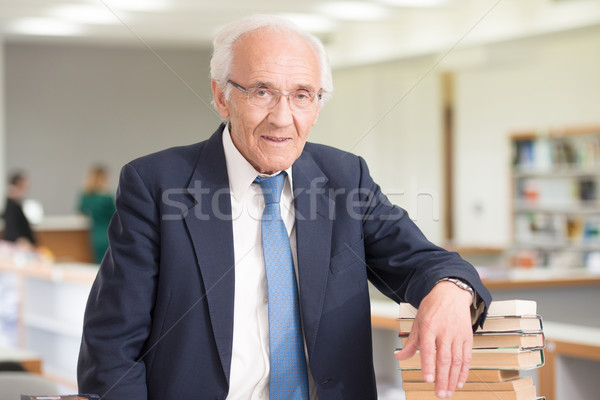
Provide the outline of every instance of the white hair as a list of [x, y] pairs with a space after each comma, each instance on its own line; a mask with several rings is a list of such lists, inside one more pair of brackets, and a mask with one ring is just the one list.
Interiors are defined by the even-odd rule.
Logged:
[[297, 34], [304, 38], [313, 48], [317, 56], [320, 68], [321, 82], [321, 87], [323, 90], [321, 104], [324, 104], [331, 96], [333, 92], [333, 83], [332, 74], [327, 55], [324, 47], [321, 41], [315, 36], [301, 30], [289, 20], [279, 16], [260, 14], [256, 14], [233, 22], [228, 25], [218, 32], [213, 41], [213, 53], [210, 64], [210, 71], [211, 77], [224, 92], [226, 98], [228, 99], [232, 88], [227, 87], [227, 82], [230, 77], [231, 70], [233, 62], [233, 49], [234, 45], [239, 38], [245, 34], [263, 28], [267, 28], [281, 31], [285, 31]]

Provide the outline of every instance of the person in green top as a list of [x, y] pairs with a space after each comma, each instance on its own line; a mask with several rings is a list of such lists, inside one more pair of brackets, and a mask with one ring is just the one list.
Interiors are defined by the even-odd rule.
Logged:
[[84, 190], [80, 195], [79, 204], [79, 211], [89, 216], [91, 221], [91, 226], [90, 235], [95, 263], [100, 263], [109, 245], [107, 234], [107, 230], [111, 219], [115, 211], [115, 202], [113, 196], [109, 194], [107, 190], [108, 180], [108, 173], [106, 167], [99, 165], [91, 167]]

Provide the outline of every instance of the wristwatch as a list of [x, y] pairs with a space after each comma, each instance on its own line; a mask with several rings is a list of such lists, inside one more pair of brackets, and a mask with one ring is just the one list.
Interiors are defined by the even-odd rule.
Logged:
[[485, 310], [485, 304], [483, 301], [469, 284], [463, 280], [458, 278], [449, 277], [445, 277], [437, 281], [436, 284], [440, 282], [445, 281], [451, 282], [460, 288], [472, 294], [472, 303], [470, 308], [471, 314], [471, 322], [475, 330], [477, 324]]
[[462, 280], [457, 278], [447, 277], [437, 280], [436, 284], [441, 282], [444, 281], [452, 282], [453, 283], [460, 288], [468, 292], [472, 295], [474, 301], [475, 299], [475, 294], [474, 290], [469, 284]]

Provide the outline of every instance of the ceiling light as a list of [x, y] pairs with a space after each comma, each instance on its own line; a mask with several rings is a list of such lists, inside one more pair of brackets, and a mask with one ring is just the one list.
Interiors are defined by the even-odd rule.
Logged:
[[87, 24], [117, 24], [121, 22], [118, 17], [113, 14], [110, 10], [103, 6], [81, 5], [64, 5], [52, 9], [51, 12], [52, 15], [72, 21]]
[[445, 6], [449, 3], [449, 0], [377, 0], [381, 3], [392, 6], [401, 7], [429, 8]]
[[386, 16], [387, 10], [383, 7], [372, 3], [360, 2], [332, 2], [328, 3], [325, 3], [319, 6], [318, 10], [329, 17], [341, 20], [366, 21], [370, 21], [382, 19]]
[[104, 6], [111, 10], [136, 11], [163, 11], [169, 8], [168, 0], [99, 0]]
[[291, 21], [298, 26], [302, 30], [314, 33], [324, 33], [333, 31], [335, 27], [335, 22], [331, 19], [321, 15], [313, 14], [281, 14], [281, 16]]
[[11, 32], [20, 34], [33, 35], [56, 36], [73, 36], [83, 34], [83, 28], [79, 25], [56, 20], [57, 19], [31, 18], [28, 19], [24, 19], [18, 20], [9, 26], [8, 29]]

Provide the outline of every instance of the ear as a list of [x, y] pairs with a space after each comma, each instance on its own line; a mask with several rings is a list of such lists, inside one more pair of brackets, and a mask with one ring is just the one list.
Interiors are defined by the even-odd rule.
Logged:
[[211, 80], [211, 86], [213, 94], [215, 105], [221, 117], [225, 119], [229, 117], [229, 108], [228, 103], [225, 97], [224, 91], [222, 89], [215, 80]]

